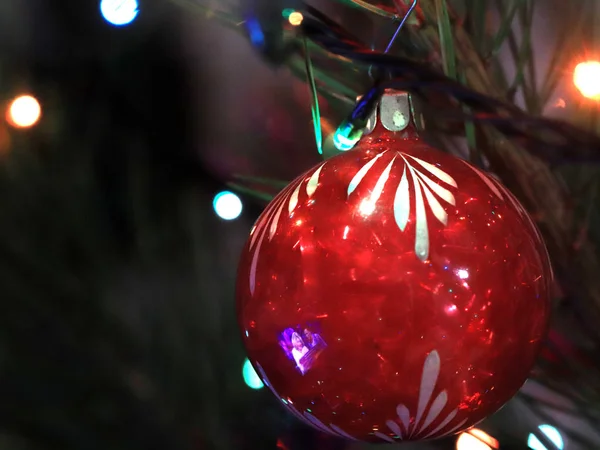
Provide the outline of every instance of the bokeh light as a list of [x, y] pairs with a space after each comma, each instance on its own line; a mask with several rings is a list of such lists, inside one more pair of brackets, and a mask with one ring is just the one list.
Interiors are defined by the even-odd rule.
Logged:
[[[559, 431], [554, 427], [550, 425], [545, 424], [539, 426], [539, 429], [558, 450], [564, 450], [564, 442], [562, 437]], [[546, 446], [540, 442], [540, 440], [532, 433], [530, 433], [528, 439], [527, 443], [528, 447], [532, 450], [548, 450]]]
[[261, 389], [264, 385], [252, 365], [248, 359], [246, 359], [243, 366], [242, 372], [244, 381], [247, 386], [253, 389]]
[[37, 99], [30, 95], [21, 95], [13, 100], [10, 104], [7, 113], [7, 119], [9, 123], [15, 127], [22, 128], [27, 128], [36, 124], [39, 120], [41, 116], [41, 107]]
[[466, 432], [462, 433], [457, 440], [456, 445], [456, 450], [494, 450], [499, 448], [499, 442], [494, 438], [482, 430], [473, 428]]
[[101, 0], [100, 5], [100, 11], [105, 20], [113, 25], [120, 26], [126, 25], [132, 22], [137, 16], [139, 12], [137, 0]]
[[600, 100], [600, 62], [596, 61], [586, 61], [578, 64], [574, 70], [573, 79], [574, 84], [584, 97], [596, 100]]
[[456, 450], [492, 450], [492, 448], [484, 442], [475, 437], [468, 433], [462, 433], [459, 437], [456, 444]]
[[303, 17], [302, 13], [295, 11], [289, 15], [288, 19], [289, 23], [293, 26], [298, 26], [302, 23], [303, 19]]
[[234, 192], [224, 191], [216, 195], [213, 201], [213, 207], [217, 215], [224, 220], [233, 220], [239, 217], [242, 211], [243, 207], [241, 200]]

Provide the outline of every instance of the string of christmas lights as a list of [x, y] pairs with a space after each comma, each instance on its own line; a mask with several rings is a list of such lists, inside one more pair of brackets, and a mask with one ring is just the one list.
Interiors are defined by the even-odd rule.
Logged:
[[[600, 161], [600, 136], [563, 121], [529, 114], [513, 104], [476, 91], [445, 75], [426, 63], [372, 49], [362, 43], [347, 30], [314, 7], [304, 3], [303, 12], [292, 11], [282, 15], [282, 28], [288, 26], [294, 37], [288, 40], [286, 45], [273, 45], [266, 41], [266, 35], [261, 29], [261, 22], [253, 16], [244, 21], [252, 43], [272, 61], [280, 63], [296, 55], [306, 56], [305, 39], [316, 45], [332, 58], [349, 60], [358, 66], [377, 74], [372, 88], [357, 103], [347, 120], [338, 127], [334, 141], [339, 150], [348, 150], [359, 140], [366, 123], [384, 92], [389, 88], [406, 90], [427, 100], [434, 99], [438, 96], [444, 96], [449, 107], [445, 109], [436, 109], [434, 118], [450, 122], [469, 122], [490, 125], [531, 153], [553, 164]], [[471, 111], [467, 113], [460, 105], [466, 105]], [[281, 49], [274, 57], [273, 47]]]

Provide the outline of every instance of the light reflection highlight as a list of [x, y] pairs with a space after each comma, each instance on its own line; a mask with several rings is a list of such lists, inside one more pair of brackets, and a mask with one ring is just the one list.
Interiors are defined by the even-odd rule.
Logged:
[[361, 202], [359, 209], [360, 214], [364, 216], [368, 216], [372, 214], [375, 210], [375, 202], [373, 202], [369, 197]]

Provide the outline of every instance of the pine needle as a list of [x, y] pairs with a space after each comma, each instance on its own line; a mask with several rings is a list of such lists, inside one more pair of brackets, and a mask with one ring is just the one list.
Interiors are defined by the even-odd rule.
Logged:
[[457, 75], [456, 66], [456, 54], [454, 46], [454, 41], [451, 23], [447, 7], [446, 0], [435, 0], [438, 28], [444, 71], [448, 77], [456, 79]]
[[249, 176], [241, 174], [236, 174], [232, 177], [242, 182], [261, 185], [270, 187], [275, 189], [280, 190], [287, 186], [290, 182], [288, 181], [260, 177]]
[[318, 152], [321, 156], [323, 153], [323, 140], [321, 126], [321, 117], [320, 113], [318, 93], [315, 81], [314, 73], [308, 45], [308, 41], [305, 37], [303, 40], [304, 48], [305, 67], [308, 86], [309, 86], [311, 102], [311, 112], [313, 123], [316, 144]]

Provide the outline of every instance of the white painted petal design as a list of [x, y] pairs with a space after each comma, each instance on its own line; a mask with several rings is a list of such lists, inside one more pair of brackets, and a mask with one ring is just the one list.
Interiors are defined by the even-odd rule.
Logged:
[[278, 223], [279, 223], [279, 219], [283, 210], [284, 204], [283, 200], [280, 206], [278, 207], [270, 226], [269, 235], [269, 240], [271, 240], [276, 232]]
[[448, 174], [432, 164], [426, 162], [414, 156], [408, 155], [412, 159], [417, 162], [425, 169], [442, 181], [454, 187], [458, 187], [456, 181]]
[[[432, 401], [433, 395], [436, 389], [441, 366], [441, 358], [437, 351], [433, 350], [427, 356], [424, 362], [416, 414], [411, 425], [411, 415], [409, 410], [403, 403], [396, 407], [397, 420], [387, 420], [386, 424], [396, 440], [420, 440], [448, 435], [457, 431], [466, 423], [468, 419], [452, 424], [458, 413], [458, 408], [453, 409], [433, 430], [427, 430], [439, 418], [442, 412], [448, 405], [448, 396], [446, 390], [440, 390]], [[388, 435], [380, 432], [374, 434], [387, 442], [395, 441]]]
[[[375, 204], [379, 199], [395, 165], [399, 162], [403, 162], [402, 175], [393, 198], [393, 210], [395, 222], [401, 232], [405, 231], [409, 222], [413, 199], [414, 199], [415, 233], [415, 254], [420, 260], [425, 261], [429, 258], [429, 227], [427, 215], [428, 208], [436, 220], [444, 226], [448, 225], [448, 214], [439, 200], [454, 206], [456, 201], [454, 195], [446, 186], [456, 187], [457, 183], [451, 176], [437, 167], [418, 158], [397, 151], [395, 157], [386, 165], [373, 188], [366, 198], [359, 203], [362, 215], [369, 215], [375, 208]], [[388, 152], [384, 152], [377, 155], [361, 167], [349, 183], [347, 191], [349, 197], [363, 180], [369, 171], [374, 170], [375, 163]]]
[[395, 422], [391, 420], [386, 420], [386, 424], [391, 431], [399, 438], [402, 439], [403, 435], [403, 433], [399, 425]]
[[492, 191], [499, 199], [503, 199], [503, 196], [499, 189], [497, 188], [489, 177], [477, 168], [473, 166], [465, 161], [463, 161], [466, 165], [476, 173], [479, 177]]
[[414, 424], [418, 425], [425, 410], [430, 400], [436, 384], [440, 369], [440, 358], [438, 352], [434, 350], [427, 357], [424, 365], [420, 388], [416, 419]]
[[415, 191], [415, 197], [416, 209], [415, 213], [416, 217], [415, 244], [415, 255], [422, 261], [426, 261], [429, 255], [429, 235], [426, 212], [421, 186], [413, 168], [407, 163], [408, 168], [411, 174]]
[[527, 220], [528, 220], [535, 230], [539, 233], [539, 231], [532, 220], [530, 216], [525, 209], [511, 192], [496, 179], [492, 176], [488, 175], [479, 169], [463, 161], [468, 167], [472, 169], [499, 199], [509, 202], [518, 213]]
[[[258, 221], [252, 232], [252, 237], [250, 241], [249, 250], [253, 252], [249, 274], [249, 287], [251, 295], [254, 294], [256, 286], [256, 273], [259, 256], [263, 241], [267, 232], [267, 226], [269, 230], [269, 240], [272, 238], [276, 228], [274, 228], [272, 224], [278, 222], [281, 210], [284, 206], [286, 199], [285, 190], [284, 193], [279, 199], [275, 200], [273, 207], [267, 214]], [[291, 188], [287, 188], [288, 193]]]
[[438, 195], [441, 199], [454, 206], [455, 204], [455, 197], [450, 191], [436, 183], [424, 174], [421, 172], [415, 169], [415, 171], [421, 180], [425, 182], [430, 189]]
[[464, 426], [468, 419], [465, 419], [459, 423], [455, 426], [447, 431], [438, 435], [438, 437], [446, 436], [454, 434], [454, 433], [462, 427]]
[[289, 411], [297, 418], [302, 422], [306, 424], [306, 425], [313, 426], [312, 422], [302, 415], [300, 411], [296, 408], [294, 404], [288, 401], [288, 402], [284, 403], [286, 406], [288, 411]]
[[300, 193], [302, 185], [306, 182], [306, 194], [309, 199], [315, 192], [318, 186], [321, 170], [326, 163], [322, 163], [309, 178], [295, 185], [291, 185], [284, 189], [279, 197], [274, 202], [252, 229], [249, 247], [249, 251], [253, 253], [250, 267], [249, 278], [249, 288], [252, 295], [254, 294], [256, 287], [256, 273], [260, 252], [264, 239], [268, 232], [268, 240], [270, 241], [275, 235], [284, 210], [287, 204], [288, 213], [291, 214], [298, 205]]
[[300, 189], [302, 185], [303, 184], [299, 183], [294, 191], [291, 196], [289, 201], [288, 208], [288, 212], [291, 214], [297, 205], [299, 196]]
[[425, 194], [426, 199], [429, 204], [432, 211], [434, 215], [443, 225], [447, 225], [448, 219], [448, 215], [442, 206], [432, 193], [424, 182], [419, 178], [419, 183]]
[[388, 179], [393, 165], [396, 158], [394, 157], [383, 172], [379, 178], [371, 194], [370, 199], [371, 204], [375, 204], [381, 195], [383, 191], [385, 184]]
[[308, 197], [311, 197], [315, 192], [318, 186], [320, 173], [322, 168], [323, 168], [324, 164], [322, 164], [313, 174], [310, 178], [306, 186], [306, 193]]
[[348, 196], [354, 191], [368, 172], [370, 170], [380, 157], [381, 157], [387, 152], [384, 152], [379, 154], [372, 159], [360, 169], [350, 182], [348, 188], [347, 192]]
[[[252, 258], [249, 274], [249, 286], [250, 292], [253, 296], [255, 289], [256, 277], [256, 273], [259, 255], [266, 230], [265, 224], [269, 220], [261, 220], [255, 229], [253, 237], [250, 246], [251, 250], [255, 242], [256, 242], [257, 242]], [[255, 238], [259, 240], [255, 241]]]
[[304, 415], [309, 421], [312, 425], [324, 432], [331, 434], [335, 436], [342, 437], [351, 440], [358, 440], [338, 427], [332, 424], [329, 425], [329, 427], [322, 422], [311, 414], [305, 410]]
[[[310, 425], [322, 431], [332, 435], [356, 441], [357, 439], [346, 432], [334, 424], [326, 425], [306, 410], [302, 414], [290, 400], [286, 400], [285, 403], [287, 408], [293, 415], [306, 424]], [[275, 390], [272, 386], [262, 367], [259, 363], [256, 363], [257, 371], [265, 386], [267, 386], [276, 397], [283, 400], [279, 394]]]
[[447, 395], [445, 391], [442, 391], [436, 398], [432, 404], [430, 408], [426, 418], [421, 428], [426, 429], [438, 416], [445, 406], [447, 401]]
[[256, 284], [256, 273], [258, 260], [258, 256], [261, 248], [262, 242], [261, 238], [253, 255], [250, 268], [249, 277], [249, 289], [252, 296], [255, 292]]
[[386, 435], [380, 432], [374, 432], [373, 434], [381, 439], [390, 443], [394, 443], [397, 442], [393, 440], [393, 439]]
[[263, 230], [265, 223], [270, 216], [267, 214], [258, 220], [251, 232], [251, 238], [250, 242], [249, 249], [252, 249], [256, 241], [256, 240]]
[[425, 439], [435, 435], [449, 423], [457, 415], [458, 411], [459, 410], [455, 409], [435, 428], [430, 432], [424, 436]]
[[[395, 222], [400, 232], [404, 232], [410, 220], [411, 210], [414, 206], [415, 236], [414, 250], [416, 256], [424, 262], [428, 259], [430, 250], [428, 209], [438, 223], [448, 226], [448, 214], [441, 201], [454, 206], [456, 201], [454, 195], [446, 186], [457, 187], [456, 181], [448, 174], [439, 168], [418, 158], [396, 151], [394, 157], [383, 168], [375, 184], [366, 197], [359, 203], [363, 216], [368, 216], [374, 209], [390, 179], [395, 166], [403, 162], [402, 175], [394, 196], [392, 208]], [[269, 227], [269, 241], [274, 237], [281, 222], [285, 206], [290, 215], [300, 204], [305, 202], [301, 195], [303, 186], [307, 200], [311, 198], [319, 187], [320, 177], [326, 162], [316, 168], [311, 175], [286, 190], [280, 198], [280, 203], [272, 205], [271, 212], [261, 219], [251, 232], [250, 250], [258, 251], [264, 235], [263, 228]], [[376, 155], [364, 164], [353, 177], [346, 188], [348, 197], [354, 193], [369, 171], [373, 170], [378, 160], [390, 152], [387, 151]]]
[[[411, 426], [410, 419], [411, 415], [409, 410], [406, 406], [401, 404], [397, 406], [396, 411], [397, 416], [396, 420], [388, 420], [384, 423], [393, 435], [387, 434], [382, 430], [376, 431], [372, 434], [384, 441], [392, 443], [401, 440], [421, 440], [440, 437], [453, 434], [466, 424], [468, 418], [453, 424], [458, 412], [458, 408], [453, 409], [434, 429], [428, 430], [431, 425], [440, 415], [447, 405], [448, 398], [446, 390], [441, 390], [432, 402], [431, 399], [436, 388], [441, 365], [441, 360], [438, 352], [434, 350], [427, 355], [423, 366], [417, 411], [414, 421]], [[329, 434], [351, 440], [358, 440], [334, 424], [327, 425], [307, 410], [300, 412], [291, 401], [282, 399], [291, 413], [303, 422]], [[263, 382], [274, 394], [277, 398], [281, 398], [272, 386], [260, 364], [256, 363], [256, 368]]]
[[518, 211], [521, 216], [527, 217], [528, 220], [531, 221], [531, 218], [527, 212], [512, 193], [505, 188], [501, 183], [491, 177], [488, 181], [493, 184], [497, 186], [498, 191], [503, 191], [505, 192], [504, 196], [512, 205], [516, 211]]
[[331, 429], [337, 433], [341, 436], [347, 438], [345, 439], [354, 440], [358, 440], [335, 425], [334, 424], [330, 424]]
[[309, 421], [314, 426], [322, 431], [327, 433], [331, 433], [331, 430], [324, 424], [319, 420], [316, 418], [311, 414], [305, 411], [304, 415]]
[[401, 231], [404, 231], [409, 219], [410, 207], [410, 198], [409, 185], [406, 173], [406, 167], [404, 167], [403, 174], [394, 199], [394, 216], [397, 224]]
[[405, 430], [408, 430], [410, 422], [410, 413], [408, 409], [405, 405], [400, 404], [399, 406], [398, 404], [396, 411], [399, 418], [404, 427]]

